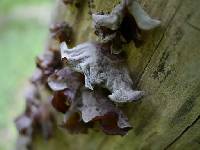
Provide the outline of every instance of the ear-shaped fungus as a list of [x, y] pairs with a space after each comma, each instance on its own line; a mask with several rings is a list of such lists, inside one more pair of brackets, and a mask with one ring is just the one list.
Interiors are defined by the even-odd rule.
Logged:
[[98, 28], [105, 27], [112, 30], [117, 30], [119, 27], [123, 19], [124, 15], [123, 13], [124, 7], [122, 4], [117, 5], [115, 8], [114, 8], [110, 14], [106, 15], [96, 14], [92, 14], [93, 22], [95, 27]]
[[[123, 19], [127, 13], [131, 14], [134, 18], [135, 19], [138, 26], [141, 30], [150, 30], [160, 25], [160, 21], [155, 19], [153, 19], [145, 12], [141, 6], [137, 1], [138, 0], [123, 0], [123, 2], [115, 7], [111, 13], [109, 14], [102, 15], [94, 14], [92, 15], [94, 26], [98, 28], [101, 27], [105, 27], [112, 30], [116, 30], [119, 29], [120, 26], [123, 20]], [[125, 2], [126, 1], [128, 2]]]
[[[72, 133], [79, 133], [79, 132], [83, 133], [87, 132], [87, 129], [91, 127], [98, 122], [104, 132], [108, 134], [114, 134], [125, 135], [131, 128], [127, 118], [107, 97], [107, 93], [104, 92], [105, 89], [97, 88], [93, 91], [87, 89], [83, 87], [82, 80], [82, 75], [73, 71], [67, 67], [55, 73], [51, 76], [55, 76], [56, 73], [58, 77], [53, 79], [50, 76], [48, 82], [55, 82], [51, 87], [55, 92], [52, 101], [52, 105], [60, 112], [64, 113], [64, 120], [61, 126], [65, 128]], [[66, 88], [61, 88], [59, 92], [57, 86], [58, 85], [54, 86], [56, 82], [60, 84], [60, 82], [64, 82], [60, 85], [67, 84]], [[65, 76], [65, 80], [61, 80], [59, 79]], [[60, 73], [64, 71], [66, 73]]]
[[99, 122], [100, 125], [102, 129], [105, 133], [110, 134], [124, 135], [132, 128], [128, 121], [128, 118], [124, 115], [122, 111], [120, 110], [107, 98], [102, 89], [97, 89], [93, 91], [88, 90], [84, 89], [82, 93], [82, 105], [80, 108], [82, 116], [84, 122]]
[[48, 82], [49, 86], [54, 92], [53, 98], [52, 98], [51, 102], [54, 108], [58, 111], [65, 114], [63, 124], [62, 122], [61, 127], [65, 128], [71, 133], [83, 133], [87, 132], [87, 128], [88, 128], [83, 122], [78, 111], [78, 104], [79, 106], [81, 102], [80, 99], [80, 92], [81, 94], [80, 88], [82, 87], [83, 83], [83, 78], [81, 74], [73, 71], [68, 67], [62, 68], [64, 69], [59, 70], [53, 74], [48, 78]]
[[79, 73], [72, 71], [69, 67], [65, 67], [62, 69], [58, 70], [54, 73], [48, 77], [48, 84], [50, 88], [54, 91], [60, 91], [66, 89], [72, 89], [76, 90], [81, 86], [79, 85], [83, 84], [83, 76]]
[[[93, 21], [94, 26], [96, 31], [95, 32], [100, 38], [103, 42], [107, 42], [110, 41], [115, 42], [115, 43], [111, 43], [115, 46], [116, 43], [119, 43], [124, 44], [122, 43], [130, 42], [132, 39], [134, 42], [136, 47], [137, 47], [142, 44], [141, 35], [141, 30], [150, 30], [155, 28], [160, 25], [160, 21], [155, 19], [152, 19], [143, 9], [137, 1], [138, 0], [122, 0], [122, 3], [118, 5], [114, 8], [110, 14], [102, 14], [104, 15], [98, 14], [94, 14], [92, 15]], [[111, 51], [115, 54], [121, 53], [120, 52], [120, 51], [116, 49], [112, 50], [111, 48]]]
[[107, 88], [111, 93], [112, 94], [108, 96], [112, 101], [119, 102], [127, 102], [139, 99], [140, 98], [144, 95], [144, 92], [140, 91], [136, 91], [132, 89], [133, 84], [131, 78], [130, 78], [128, 70], [124, 62], [121, 62], [117, 60], [113, 61], [109, 56], [105, 56], [102, 52], [101, 45], [98, 45], [94, 43], [84, 43], [77, 46], [71, 49], [67, 47], [66, 43], [62, 43], [61, 46], [61, 52], [62, 58], [66, 58], [71, 67], [77, 71], [84, 74], [85, 78], [85, 87], [89, 88], [89, 89], [93, 90], [95, 85], [100, 85]]
[[160, 21], [155, 19], [153, 19], [148, 15], [137, 1], [138, 0], [128, 0], [130, 1], [127, 6], [129, 12], [135, 19], [138, 26], [141, 30], [151, 30], [159, 26], [160, 25]]
[[54, 39], [58, 40], [60, 42], [64, 42], [64, 41], [69, 44], [70, 43], [72, 42], [73, 38], [73, 30], [71, 26], [66, 22], [63, 22], [55, 24], [50, 27], [51, 37]]
[[[102, 41], [104, 42], [98, 43], [87, 42], [70, 49], [67, 45], [71, 44], [72, 38], [72, 28], [65, 22], [60, 24], [56, 24], [50, 28], [51, 34], [51, 39], [58, 40], [61, 44], [61, 58], [66, 59], [68, 67], [65, 67], [61, 61], [59, 52], [50, 48], [42, 55], [36, 59], [37, 67], [36, 72], [32, 78], [33, 87], [27, 95], [26, 98], [26, 110], [21, 116], [16, 119], [16, 126], [22, 136], [20, 142], [24, 142], [24, 145], [30, 145], [33, 133], [39, 126], [45, 138], [49, 138], [52, 134], [53, 116], [50, 110], [49, 104], [40, 101], [40, 94], [37, 89], [40, 85], [42, 87], [48, 83], [48, 86], [53, 92], [51, 103], [56, 110], [64, 114], [64, 120], [60, 126], [72, 133], [86, 133], [89, 128], [94, 127], [97, 123], [105, 134], [120, 135], [125, 135], [132, 128], [128, 121], [128, 119], [125, 115], [116, 105], [116, 103], [131, 102], [139, 99], [144, 95], [144, 91], [133, 90], [133, 83], [130, 77], [128, 69], [121, 52], [122, 48], [122, 44], [130, 42], [132, 39], [137, 47], [136, 41], [140, 41], [140, 34], [141, 30], [150, 30], [160, 25], [160, 21], [150, 18], [140, 5], [136, 0], [122, 0], [122, 3], [116, 6], [110, 14], [101, 15], [99, 14], [93, 14], [92, 16], [97, 35], [104, 40]], [[63, 0], [66, 4], [73, 3], [75, 0]]]

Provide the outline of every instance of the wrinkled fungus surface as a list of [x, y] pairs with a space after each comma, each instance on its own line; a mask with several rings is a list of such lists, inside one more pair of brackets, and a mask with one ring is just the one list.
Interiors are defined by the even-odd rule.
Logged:
[[134, 41], [136, 47], [139, 47], [142, 43], [143, 42], [141, 32], [143, 30], [145, 31], [154, 29], [160, 25], [160, 21], [155, 19], [152, 19], [143, 9], [137, 1], [138, 0], [122, 0], [122, 3], [117, 5], [112, 11], [110, 14], [92, 14], [92, 17], [96, 35], [99, 36], [102, 42], [112, 42], [111, 46], [112, 46], [111, 52], [115, 54], [119, 54], [121, 52], [121, 48], [120, 45], [125, 44], [131, 41]]
[[108, 96], [112, 101], [117, 102], [128, 102], [136, 100], [142, 97], [144, 93], [145, 92], [134, 90], [133, 89], [133, 84], [131, 78], [130, 78], [126, 63], [116, 60], [114, 60], [108, 56], [105, 56], [102, 52], [101, 45], [99, 44], [91, 43], [87, 42], [89, 43], [84, 43], [77, 46], [71, 49], [69, 49], [65, 43], [61, 43], [61, 50], [62, 58], [66, 58], [67, 59], [70, 66], [75, 70], [85, 75], [85, 87], [90, 89], [93, 90], [95, 85], [101, 86], [106, 88], [112, 93]]
[[[46, 49], [43, 54], [37, 57], [36, 62], [37, 67], [30, 81], [31, 85], [26, 95], [26, 109], [15, 121], [19, 134], [18, 146], [23, 144], [27, 149], [31, 149], [32, 135], [41, 132], [46, 140], [53, 135], [53, 130], [56, 118], [51, 109], [51, 106], [63, 115], [63, 122], [60, 123], [60, 127], [67, 129], [71, 133], [86, 133], [90, 129], [98, 127], [103, 132], [110, 135], [126, 135], [132, 127], [129, 123], [127, 117], [117, 105], [119, 103], [132, 102], [139, 99], [144, 95], [144, 91], [135, 90], [126, 62], [126, 57], [123, 53], [123, 45], [133, 40], [137, 48], [141, 43], [141, 30], [150, 30], [160, 25], [160, 21], [153, 19], [147, 14], [136, 0], [122, 0], [121, 4], [117, 5], [110, 14], [97, 13], [92, 15], [95, 33], [101, 40], [101, 42], [86, 42], [78, 45], [72, 48], [69, 48], [73, 42], [73, 28], [68, 23], [64, 21], [60, 23], [53, 24], [50, 28], [50, 41], [57, 41], [60, 45], [60, 50], [49, 42]], [[42, 96], [45, 92], [50, 93], [50, 101]], [[75, 0], [62, 0], [66, 4], [73, 4]], [[90, 0], [89, 7], [92, 7], [92, 1]]]

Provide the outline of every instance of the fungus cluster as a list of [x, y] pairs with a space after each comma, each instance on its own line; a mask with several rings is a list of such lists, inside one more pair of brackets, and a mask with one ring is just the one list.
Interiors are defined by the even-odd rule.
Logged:
[[[63, 63], [61, 62], [61, 58], [59, 50], [52, 48], [50, 42], [44, 53], [36, 58], [36, 65], [37, 67], [35, 71], [30, 80], [30, 85], [27, 89], [25, 96], [26, 103], [25, 107], [25, 111], [18, 117], [15, 120], [16, 127], [19, 133], [19, 137], [17, 141], [17, 150], [27, 149], [31, 149], [32, 145], [32, 139], [35, 134], [42, 133], [44, 139], [48, 139], [52, 137], [53, 133], [53, 128], [55, 128], [56, 120], [55, 116], [51, 108], [52, 108], [50, 100], [44, 99], [43, 94], [44, 90], [51, 92], [47, 82], [49, 76], [55, 72], [55, 70], [63, 68]], [[53, 40], [60, 41], [64, 41], [70, 43], [71, 40], [69, 34], [71, 35], [72, 31], [70, 27], [66, 22], [62, 22], [61, 24], [56, 24], [50, 28], [51, 38]]]
[[140, 30], [150, 30], [156, 27], [160, 24], [160, 21], [150, 18], [146, 12], [142, 8], [137, 1], [123, 0], [121, 4], [117, 5], [110, 14], [93, 14], [92, 17], [96, 35], [102, 40], [99, 42], [86, 42], [78, 45], [73, 48], [68, 48], [68, 44], [65, 42], [61, 42], [60, 47], [62, 60], [65, 60], [65, 68], [62, 69], [50, 76], [48, 82], [51, 89], [55, 91], [53, 100], [52, 101], [53, 106], [60, 112], [64, 113], [64, 120], [62, 126], [72, 132], [85, 132], [96, 124], [98, 124], [105, 133], [110, 134], [114, 134], [125, 135], [131, 127], [126, 116], [123, 113], [115, 104], [120, 103], [131, 102], [139, 99], [144, 95], [143, 91], [134, 90], [132, 79], [131, 80], [125, 59], [122, 55], [123, 51], [122, 46], [132, 40], [137, 44], [137, 41], [140, 41]]
[[122, 3], [118, 4], [112, 11], [110, 14], [93, 14], [92, 17], [96, 35], [100, 37], [101, 41], [104, 43], [109, 43], [110, 41], [111, 49], [111, 53], [115, 54], [119, 54], [122, 50], [122, 45], [125, 44], [129, 43], [130, 41], [134, 42], [136, 47], [138, 47], [143, 43], [142, 38], [141, 31], [145, 31], [154, 29], [160, 25], [160, 21], [155, 19], [153, 19], [145, 12], [137, 1], [138, 0], [122, 0]]
[[50, 103], [41, 101], [41, 97], [36, 86], [32, 85], [30, 85], [26, 93], [25, 100], [26, 98], [26, 107], [24, 112], [18, 117], [15, 120], [16, 127], [19, 132], [19, 137], [17, 143], [17, 149], [21, 150], [25, 148], [24, 147], [27, 149], [31, 149], [32, 143], [32, 139], [35, 134], [42, 133], [43, 137], [47, 140], [52, 137], [53, 133], [54, 120], [54, 116], [51, 110], [50, 109]]
[[[32, 77], [31, 82], [34, 88], [27, 99], [27, 104], [25, 113], [23, 115], [16, 119], [16, 124], [19, 131], [23, 136], [25, 134], [31, 137], [35, 122], [41, 126], [44, 133], [45, 137], [49, 137], [53, 121], [49, 106], [43, 102], [38, 103], [38, 92], [32, 92], [42, 86], [53, 93], [50, 103], [57, 111], [63, 114], [64, 118], [61, 127], [65, 128], [71, 133], [87, 133], [89, 128], [97, 127], [107, 134], [116, 135], [125, 135], [132, 128], [126, 116], [120, 109], [117, 104], [119, 103], [132, 102], [138, 100], [144, 95], [143, 91], [134, 90], [133, 82], [129, 74], [126, 62], [126, 56], [123, 55], [123, 45], [131, 41], [135, 41], [136, 48], [141, 41], [141, 37], [140, 32], [143, 30], [150, 30], [156, 27], [160, 24], [159, 20], [151, 19], [136, 0], [122, 0], [121, 4], [117, 5], [110, 14], [92, 14], [95, 33], [101, 39], [100, 42], [95, 41], [91, 42], [86, 42], [78, 45], [73, 48], [67, 47], [73, 42], [73, 29], [65, 22], [53, 25], [50, 29], [51, 37], [54, 40], [60, 43], [60, 48], [54, 49], [50, 45], [43, 55], [39, 56], [36, 61], [37, 67], [36, 73]], [[67, 4], [71, 4], [73, 0], [62, 0]]]

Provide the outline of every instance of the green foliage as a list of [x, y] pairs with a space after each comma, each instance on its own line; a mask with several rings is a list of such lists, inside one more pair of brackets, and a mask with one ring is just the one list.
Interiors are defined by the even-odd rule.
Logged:
[[0, 3], [0, 13], [1, 11], [0, 15], [3, 15], [1, 14], [7, 12], [11, 10], [15, 7], [23, 4], [24, 5], [39, 4], [49, 3], [51, 0], [1, 0]]
[[20, 5], [27, 6], [34, 4], [33, 7], [41, 6], [41, 2], [45, 8], [51, 6], [47, 2], [50, 0], [14, 0], [16, 1], [8, 0], [1, 0], [0, 3], [0, 66], [1, 69], [0, 74], [0, 111], [1, 109], [0, 118], [0, 136], [3, 137], [0, 142], [0, 150], [8, 150], [13, 149], [14, 144], [16, 136], [16, 132], [13, 120], [16, 116], [20, 114], [24, 108], [24, 101], [22, 96], [23, 88], [24, 84], [26, 84], [28, 79], [31, 75], [35, 68], [34, 62], [35, 58], [43, 49], [48, 30], [46, 23], [40, 22], [40, 23], [33, 19], [26, 19], [14, 18], [10, 17], [13, 13], [12, 11], [15, 7]]

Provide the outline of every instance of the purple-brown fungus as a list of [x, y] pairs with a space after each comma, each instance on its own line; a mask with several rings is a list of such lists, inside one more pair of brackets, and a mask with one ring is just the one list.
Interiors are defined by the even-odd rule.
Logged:
[[[49, 84], [53, 84], [50, 87], [55, 91], [52, 100], [52, 104], [57, 111], [64, 113], [64, 120], [61, 126], [65, 128], [72, 133], [86, 133], [88, 129], [98, 123], [104, 132], [108, 134], [115, 134], [124, 135], [132, 128], [128, 122], [127, 118], [120, 109], [116, 107], [114, 103], [107, 98], [107, 92], [102, 88], [95, 88], [93, 91], [85, 88], [83, 83], [83, 78], [81, 74], [74, 71], [67, 67], [55, 73], [51, 76], [55, 76], [57, 73], [57, 78], [52, 79], [52, 77], [49, 77]], [[64, 76], [64, 80], [60, 80]], [[61, 87], [59, 89], [56, 87]], [[51, 83], [54, 82], [54, 84]]]

